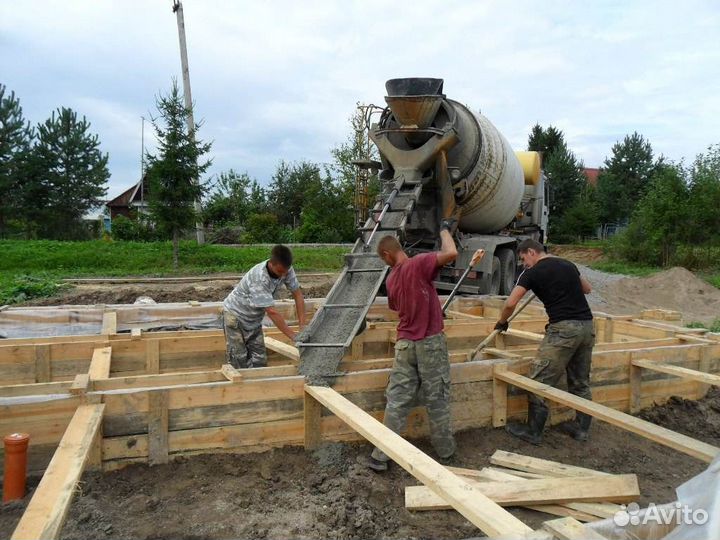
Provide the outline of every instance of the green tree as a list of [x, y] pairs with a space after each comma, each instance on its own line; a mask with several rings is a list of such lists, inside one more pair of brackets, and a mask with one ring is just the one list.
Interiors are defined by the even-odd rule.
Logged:
[[6, 87], [0, 83], [0, 238], [5, 238], [7, 223], [10, 219], [21, 217], [20, 211], [22, 204], [21, 192], [28, 179], [28, 160], [34, 135], [29, 123], [24, 118], [19, 100], [15, 96], [14, 92], [7, 93]]
[[191, 227], [198, 220], [193, 203], [201, 197], [206, 189], [200, 180], [211, 164], [211, 160], [202, 161], [204, 155], [210, 151], [212, 143], [205, 143], [195, 137], [200, 126], [198, 123], [190, 133], [186, 127], [186, 118], [190, 111], [185, 107], [175, 80], [168, 95], [161, 95], [155, 100], [160, 117], [151, 119], [158, 142], [158, 155], [147, 153], [147, 176], [149, 180], [149, 198], [150, 214], [157, 227], [171, 236], [173, 245], [173, 265], [176, 270], [178, 265], [179, 240], [181, 232]]
[[571, 205], [564, 213], [561, 219], [556, 224], [553, 230], [553, 233], [563, 238], [572, 239], [572, 241], [582, 240], [594, 236], [599, 224], [597, 204], [595, 190], [591, 185], [585, 184], [581, 189], [579, 194]]
[[624, 256], [630, 260], [647, 264], [667, 266], [671, 261], [685, 234], [688, 221], [688, 187], [684, 179], [682, 168], [673, 165], [663, 164], [657, 168], [643, 197], [638, 203], [627, 230], [622, 239], [622, 248]]
[[28, 214], [35, 219], [40, 234], [45, 237], [58, 238], [76, 238], [82, 227], [82, 218], [90, 209], [99, 205], [107, 191], [106, 183], [110, 175], [108, 168], [108, 155], [101, 152], [98, 135], [90, 133], [90, 124], [84, 116], [80, 119], [72, 109], [61, 107], [47, 120], [37, 128], [38, 138], [33, 153], [32, 173], [35, 177], [31, 188], [25, 194], [25, 206], [32, 206]]
[[709, 146], [707, 153], [698, 155], [693, 164], [689, 174], [689, 198], [688, 202], [689, 216], [687, 234], [687, 240], [694, 245], [717, 246], [720, 242], [720, 145]]
[[253, 179], [249, 192], [249, 200], [248, 202], [249, 206], [248, 213], [251, 214], [255, 213], [256, 214], [267, 213], [269, 208], [269, 203], [268, 203], [266, 190], [258, 183], [256, 179]]
[[603, 169], [598, 179], [598, 198], [600, 217], [603, 223], [622, 222], [630, 218], [639, 201], [645, 194], [651, 178], [657, 166], [662, 163], [662, 159], [655, 163], [651, 144], [635, 131], [632, 135], [627, 135], [622, 142], [617, 142], [612, 148], [612, 156], [605, 160]]
[[278, 165], [267, 191], [267, 201], [277, 216], [279, 225], [295, 228], [300, 225], [300, 219], [303, 208], [308, 202], [308, 194], [311, 190], [312, 185], [320, 181], [320, 169], [317, 164], [306, 162], [291, 164], [281, 161]]
[[564, 142], [550, 153], [545, 161], [545, 171], [549, 187], [550, 197], [550, 222], [551, 228], [554, 221], [560, 220], [567, 210], [575, 204], [587, 182], [583, 169], [583, 165], [567, 147]]
[[563, 132], [551, 125], [546, 130], [536, 123], [532, 129], [528, 139], [528, 150], [540, 152], [543, 157], [543, 162], [556, 150], [565, 145]]
[[206, 202], [203, 213], [205, 222], [220, 226], [235, 225], [240, 225], [244, 223], [251, 211], [250, 196], [251, 180], [247, 173], [239, 174], [232, 169], [219, 174], [215, 189]]

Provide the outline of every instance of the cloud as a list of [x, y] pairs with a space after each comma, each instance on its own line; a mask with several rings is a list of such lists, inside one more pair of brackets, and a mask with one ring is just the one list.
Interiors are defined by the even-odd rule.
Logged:
[[[326, 1], [222, 2], [218, 0], [184, 0], [191, 82], [197, 119], [205, 119], [199, 136], [214, 142], [212, 175], [232, 167], [268, 182], [279, 160], [330, 162], [330, 148], [345, 141], [356, 102], [383, 104], [385, 79], [403, 76], [444, 77], [446, 95], [486, 114], [516, 148], [525, 148], [530, 127], [536, 122], [560, 126], [575, 153], [589, 166], [599, 166], [615, 141], [637, 130], [670, 158], [691, 157], [717, 139], [720, 88], [718, 36], [720, 9], [713, 1], [690, 0], [680, 15], [675, 1], [608, 2], [580, 4], [567, 0], [540, 6], [530, 0], [471, 2], [452, 0], [439, 7], [436, 2]], [[180, 76], [177, 28], [170, 2], [67, 0], [63, 2], [29, 0], [0, 6], [0, 81], [17, 92], [29, 120], [40, 123], [59, 105], [71, 106], [87, 116], [109, 156], [112, 173], [110, 194], [115, 195], [139, 176], [140, 116], [154, 113], [155, 96], [169, 89], [172, 78]]]

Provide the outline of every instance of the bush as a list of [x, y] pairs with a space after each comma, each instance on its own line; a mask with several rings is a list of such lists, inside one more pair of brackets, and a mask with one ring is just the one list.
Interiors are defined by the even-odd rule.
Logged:
[[282, 230], [278, 223], [278, 219], [276, 215], [268, 213], [263, 213], [259, 214], [252, 214], [247, 220], [245, 225], [246, 231], [242, 238], [244, 243], [273, 243], [281, 241]]
[[129, 241], [137, 240], [137, 229], [133, 221], [124, 216], [121, 215], [114, 218], [111, 223], [111, 231], [112, 237], [118, 240]]
[[132, 241], [151, 242], [159, 239], [157, 231], [152, 227], [149, 221], [141, 217], [137, 219], [130, 219], [121, 215], [112, 220], [111, 234], [114, 239], [124, 241]]
[[244, 227], [238, 226], [228, 225], [226, 226], [217, 227], [209, 231], [208, 236], [208, 242], [214, 244], [236, 244], [241, 243], [244, 231]]
[[52, 296], [62, 287], [53, 280], [43, 277], [38, 277], [27, 275], [22, 275], [14, 278], [0, 287], [0, 304], [9, 304], [21, 302], [34, 298]]

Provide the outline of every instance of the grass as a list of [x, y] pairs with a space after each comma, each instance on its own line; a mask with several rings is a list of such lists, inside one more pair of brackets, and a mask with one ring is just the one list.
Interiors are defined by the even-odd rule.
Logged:
[[[0, 242], [0, 305], [18, 302], [41, 296], [49, 296], [57, 292], [59, 279], [72, 277], [163, 276], [198, 275], [222, 272], [241, 273], [269, 256], [270, 247], [264, 246], [254, 246], [239, 248], [217, 245], [198, 245], [193, 242], [182, 242], [180, 250], [178, 271], [172, 269], [172, 247], [170, 242], [154, 242], [148, 243], [109, 241], [65, 242], [53, 241], [27, 241], [9, 240]], [[343, 256], [350, 250], [340, 247], [299, 247], [293, 249], [295, 261], [294, 268], [298, 271], [337, 271], [343, 267]]]
[[621, 261], [599, 261], [589, 265], [591, 268], [605, 272], [621, 274], [640, 277], [648, 276], [663, 270], [662, 268], [658, 267], [648, 266]]
[[716, 318], [709, 326], [700, 322], [692, 322], [686, 325], [689, 328], [703, 328], [715, 333], [720, 333], [720, 318]]

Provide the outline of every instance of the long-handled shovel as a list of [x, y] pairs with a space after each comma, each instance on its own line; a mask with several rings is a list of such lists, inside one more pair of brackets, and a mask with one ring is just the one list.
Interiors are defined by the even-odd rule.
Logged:
[[[472, 352], [468, 354], [468, 361], [474, 360], [475, 356], [490, 343], [491, 343], [500, 332], [500, 330], [494, 330], [491, 334], [482, 341]], [[530, 293], [530, 295], [524, 300], [507, 320], [508, 323], [512, 322], [515, 317], [536, 297], [534, 293]]]
[[469, 265], [461, 276], [453, 289], [447, 298], [445, 302], [442, 307], [442, 312], [444, 316], [446, 310], [452, 301], [462, 283], [472, 269], [474, 267], [478, 264], [483, 257], [485, 253], [485, 249], [479, 249], [475, 251], [472, 257]]

